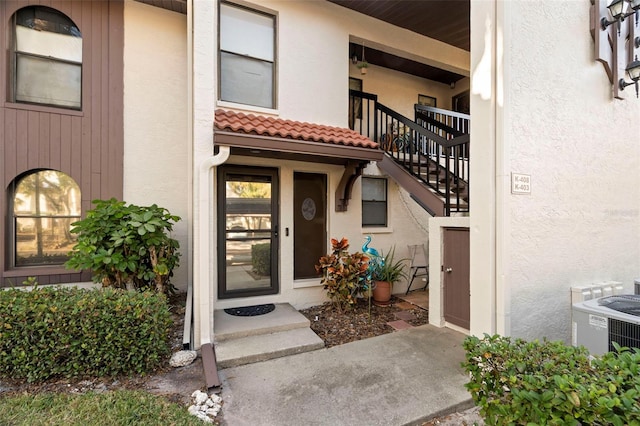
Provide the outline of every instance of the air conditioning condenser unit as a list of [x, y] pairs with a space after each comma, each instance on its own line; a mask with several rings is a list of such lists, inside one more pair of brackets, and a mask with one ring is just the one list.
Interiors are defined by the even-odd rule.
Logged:
[[574, 304], [572, 310], [572, 343], [576, 346], [581, 345], [586, 347], [592, 355], [601, 355], [614, 349], [613, 344], [614, 342], [624, 347], [640, 348], [640, 295], [617, 295], [588, 300]]

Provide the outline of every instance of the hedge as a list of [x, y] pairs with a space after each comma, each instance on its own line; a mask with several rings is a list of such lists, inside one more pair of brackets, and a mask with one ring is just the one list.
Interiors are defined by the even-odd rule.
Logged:
[[259, 244], [255, 244], [251, 247], [252, 265], [254, 272], [259, 275], [266, 276], [270, 275], [271, 261], [271, 248], [270, 243], [261, 243]]
[[597, 358], [590, 357], [585, 348], [568, 346], [561, 342], [539, 341], [530, 342], [506, 337], [485, 335], [482, 339], [471, 336], [465, 339], [466, 360], [462, 365], [472, 378], [466, 386], [489, 425], [640, 425], [640, 349], [618, 348], [618, 352], [611, 352]]
[[148, 292], [139, 293], [107, 288], [98, 290], [47, 287], [26, 291], [15, 289], [0, 291], [0, 376], [26, 380], [30, 382], [40, 381], [55, 377], [112, 376], [122, 374], [141, 374], [155, 370], [170, 353], [169, 332], [171, 318], [165, 295]]

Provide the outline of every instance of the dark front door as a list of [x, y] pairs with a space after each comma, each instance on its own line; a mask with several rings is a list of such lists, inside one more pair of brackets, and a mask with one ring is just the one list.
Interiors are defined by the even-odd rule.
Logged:
[[326, 254], [326, 237], [327, 185], [326, 175], [322, 174], [295, 172], [294, 177], [294, 279], [317, 278], [315, 267], [320, 257]]
[[278, 280], [278, 169], [234, 166], [223, 166], [219, 168], [218, 183], [218, 276], [219, 298], [243, 297], [278, 293]]
[[469, 230], [462, 228], [445, 228], [443, 235], [444, 251], [443, 258], [444, 314], [445, 321], [461, 327], [465, 329], [469, 329], [470, 323], [470, 282]]

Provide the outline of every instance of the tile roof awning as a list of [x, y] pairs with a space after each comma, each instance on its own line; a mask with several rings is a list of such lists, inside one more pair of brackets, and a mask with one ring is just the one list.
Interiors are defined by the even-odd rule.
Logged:
[[350, 129], [243, 113], [219, 109], [215, 111], [214, 132], [214, 143], [237, 149], [239, 154], [330, 163], [344, 165], [343, 175], [335, 191], [335, 210], [339, 212], [347, 211], [352, 189], [355, 182], [370, 161], [381, 161], [384, 155], [378, 144]]
[[247, 149], [297, 155], [309, 155], [315, 157], [325, 157], [346, 160], [381, 161], [383, 154], [377, 143], [350, 129], [270, 117], [219, 109], [215, 111], [214, 131], [214, 140], [215, 144]]

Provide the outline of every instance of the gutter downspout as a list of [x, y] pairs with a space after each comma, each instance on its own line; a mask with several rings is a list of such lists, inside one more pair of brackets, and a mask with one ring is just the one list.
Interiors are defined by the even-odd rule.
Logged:
[[198, 310], [199, 318], [196, 318], [200, 326], [200, 348], [206, 385], [207, 389], [220, 389], [221, 383], [217, 370], [215, 351], [211, 338], [213, 329], [213, 282], [217, 272], [217, 249], [213, 242], [216, 233], [211, 231], [211, 224], [216, 222], [216, 213], [211, 200], [215, 198], [213, 179], [213, 168], [222, 164], [230, 157], [230, 146], [221, 146], [218, 154], [204, 160], [199, 167], [197, 178], [198, 195], [199, 223], [198, 253], [197, 270], [200, 306]]
[[189, 162], [187, 171], [188, 175], [188, 181], [191, 187], [188, 196], [188, 219], [189, 223], [187, 239], [188, 243], [188, 257], [187, 261], [188, 273], [188, 281], [187, 296], [183, 334], [183, 348], [193, 350], [195, 345], [193, 333], [193, 281], [194, 277], [193, 270], [194, 263], [193, 258], [193, 241], [194, 231], [193, 227], [194, 221], [193, 186], [193, 128], [193, 34], [193, 0], [188, 0], [187, 3], [187, 105], [187, 145]]

